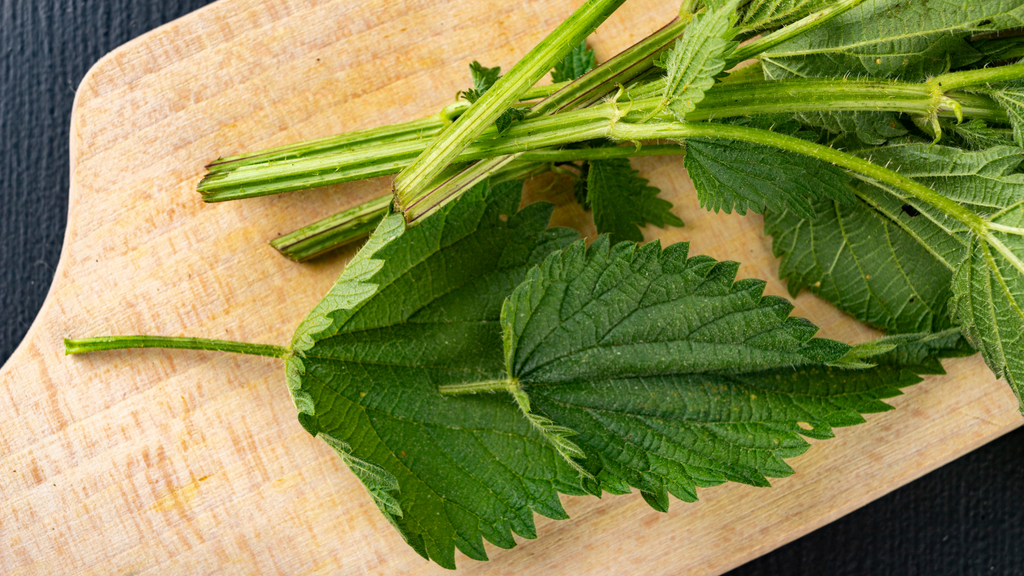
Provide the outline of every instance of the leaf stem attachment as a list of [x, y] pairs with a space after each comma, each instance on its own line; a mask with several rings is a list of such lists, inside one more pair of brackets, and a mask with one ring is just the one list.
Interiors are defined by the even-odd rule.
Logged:
[[519, 381], [513, 377], [508, 379], [490, 380], [459, 384], [441, 385], [438, 389], [441, 394], [447, 396], [497, 392], [506, 391], [512, 395], [522, 413], [534, 427], [552, 446], [563, 458], [566, 462], [584, 478], [593, 479], [595, 478], [575, 460], [587, 458], [585, 454], [574, 442], [568, 439], [578, 433], [574, 430], [554, 424], [551, 420], [532, 411], [529, 398]]
[[482, 393], [491, 393], [503, 391], [511, 392], [518, 387], [518, 383], [514, 380], [510, 379], [498, 379], [475, 382], [456, 384], [443, 385], [438, 388], [439, 393], [444, 396], [451, 396]]
[[452, 161], [507, 109], [520, 95], [531, 87], [574, 47], [588, 36], [626, 0], [588, 0], [534, 48], [460, 117], [452, 124], [446, 127], [396, 179], [393, 185], [396, 205], [403, 210], [419, 200], [422, 193], [450, 165]]

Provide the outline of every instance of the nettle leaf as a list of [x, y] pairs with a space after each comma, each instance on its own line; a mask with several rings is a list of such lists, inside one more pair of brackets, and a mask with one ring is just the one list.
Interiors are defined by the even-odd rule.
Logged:
[[[469, 64], [474, 88], [459, 92], [458, 96], [473, 104], [498, 81], [500, 77], [501, 67], [488, 68], [476, 61]], [[511, 107], [502, 113], [495, 122], [495, 126], [499, 134], [503, 133], [516, 121], [525, 119], [526, 113], [519, 108]]]
[[526, 277], [526, 270], [579, 236], [567, 229], [545, 230], [553, 206], [541, 202], [519, 210], [521, 182], [475, 188], [414, 228], [406, 228], [401, 214], [387, 217], [325, 297], [299, 327], [293, 340], [294, 355], [287, 361], [287, 378], [303, 427], [334, 447], [371, 493], [383, 513], [417, 552], [453, 569], [455, 546], [472, 558], [486, 559], [481, 536], [501, 547], [514, 547], [513, 533], [534, 538], [533, 511], [552, 518], [566, 518], [557, 493], [582, 494], [579, 477], [507, 398], [494, 396], [448, 398], [438, 395], [438, 385], [505, 375], [499, 317], [504, 298]]
[[945, 132], [953, 134], [955, 141], [959, 141], [964, 147], [973, 150], [981, 150], [998, 146], [1006, 146], [1014, 144], [1013, 137], [991, 127], [985, 121], [976, 118], [965, 122], [952, 124], [944, 127]]
[[829, 4], [829, 0], [753, 0], [744, 6], [738, 25], [744, 29], [752, 31], [763, 31], [777, 28], [796, 21], [814, 12], [822, 9]]
[[586, 41], [583, 41], [571, 51], [552, 69], [551, 73], [552, 81], [556, 83], [574, 80], [582, 76], [596, 67], [596, 56], [592, 49], [587, 48]]
[[510, 296], [501, 313], [509, 381], [516, 392], [526, 396], [532, 416], [575, 434], [568, 436], [585, 458], [575, 460], [606, 492], [621, 493], [637, 487], [654, 508], [666, 510], [669, 493], [685, 501], [697, 500], [696, 489], [733, 481], [767, 487], [769, 479], [794, 473], [783, 459], [803, 453], [809, 445], [802, 437], [829, 438], [833, 427], [863, 422], [861, 414], [891, 409], [881, 401], [920, 379], [903, 365], [920, 365], [922, 371], [936, 370], [936, 363], [928, 359], [934, 350], [952, 345], [958, 335], [943, 335], [927, 344], [911, 340], [879, 347], [878, 366], [865, 370], [844, 370], [826, 365], [844, 358], [851, 348], [839, 342], [812, 338], [817, 328], [805, 320], [787, 317], [793, 306], [783, 298], [762, 295], [764, 281], [734, 280], [738, 264], [700, 256], [688, 258], [685, 242], [662, 249], [656, 241], [639, 248], [631, 243], [612, 244], [603, 236], [587, 251], [581, 242], [548, 257]]
[[1006, 112], [1012, 128], [1014, 142], [1019, 146], [1024, 147], [1024, 86], [1009, 86], [1001, 88], [986, 91]]
[[954, 295], [951, 306], [953, 314], [971, 343], [980, 350], [988, 365], [997, 376], [1005, 378], [1018, 399], [1021, 412], [1024, 413], [1024, 263], [1021, 259], [1024, 254], [1024, 197], [1016, 205], [1009, 207], [992, 218], [991, 222], [1005, 228], [989, 231], [987, 238], [973, 237], [967, 256], [957, 269], [952, 287]]
[[[940, 330], [951, 325], [947, 308], [950, 292], [951, 270], [945, 267], [909, 232], [862, 200], [852, 205], [843, 205], [830, 200], [816, 202], [813, 218], [804, 218], [791, 211], [770, 211], [765, 214], [765, 232], [773, 237], [773, 253], [780, 258], [780, 277], [786, 279], [789, 292], [793, 295], [806, 288], [867, 324], [896, 333]], [[897, 207], [897, 223], [912, 218]], [[863, 192], [866, 185], [857, 188]]]
[[[730, 213], [734, 210], [740, 214], [746, 214], [747, 209], [759, 214], [767, 208], [778, 211], [787, 209], [806, 218], [812, 218], [816, 201], [824, 197], [850, 203], [853, 198], [848, 186], [850, 179], [842, 170], [813, 158], [767, 146], [728, 140], [687, 138], [684, 164], [693, 183], [701, 206], [705, 209]], [[788, 123], [772, 126], [776, 131], [801, 136], [798, 125], [790, 119]]]
[[978, 61], [972, 64], [971, 68], [977, 68], [992, 64], [1019, 59], [1024, 45], [1024, 37], [1017, 36], [1001, 37], [989, 37], [972, 40], [970, 43], [973, 49], [977, 50], [982, 56]]
[[639, 172], [633, 169], [628, 158], [589, 161], [586, 176], [586, 201], [592, 209], [595, 223], [598, 233], [610, 234], [613, 242], [628, 240], [642, 242], [643, 236], [640, 227], [650, 224], [663, 228], [667, 226], [683, 226], [683, 220], [671, 213], [672, 203], [658, 197], [659, 189], [649, 185], [647, 180], [639, 176]]
[[715, 77], [722, 72], [725, 66], [725, 60], [738, 44], [732, 40], [738, 30], [732, 27], [736, 20], [736, 8], [739, 0], [731, 0], [721, 7], [708, 9], [706, 13], [695, 16], [683, 35], [666, 54], [662, 62], [667, 71], [666, 86], [663, 94], [664, 106], [681, 122], [685, 122], [685, 115], [693, 110], [704, 97], [704, 93], [714, 84]]
[[[951, 326], [948, 305], [952, 274], [967, 253], [971, 233], [964, 225], [931, 206], [894, 189], [884, 189], [863, 182], [856, 185], [858, 201], [848, 207], [825, 201], [815, 207], [815, 218], [805, 219], [790, 211], [772, 212], [765, 216], [765, 232], [773, 236], [773, 253], [781, 257], [780, 272], [793, 295], [806, 287], [866, 323], [893, 332], [937, 331]], [[1024, 194], [1024, 175], [1013, 173], [1022, 160], [1020, 148], [1004, 146], [973, 152], [941, 146], [910, 144], [862, 150], [858, 154], [878, 164], [885, 165], [928, 186], [986, 218], [1016, 203]]]
[[911, 1], [903, 0], [867, 0], [862, 4], [818, 27], [764, 53], [762, 57], [766, 78], [776, 80], [798, 77], [825, 77], [862, 76], [896, 78], [907, 81], [919, 81], [978, 60], [984, 56], [967, 42], [972, 33], [989, 32], [1019, 26], [1021, 7], [1019, 0], [969, 0], [962, 2], [950, 0]]
[[508, 130], [514, 122], [522, 120], [526, 118], [526, 112], [518, 108], [507, 108], [498, 118], [495, 122], [495, 126], [499, 134], [501, 134]]
[[[783, 459], [805, 452], [808, 438], [830, 438], [833, 427], [862, 423], [862, 414], [890, 409], [883, 401], [919, 379], [915, 374], [942, 371], [933, 357], [951, 343], [935, 336], [854, 347], [814, 337], [816, 326], [788, 315], [793, 306], [782, 298], [762, 296], [764, 281], [734, 279], [738, 264], [688, 256], [685, 243], [662, 250], [659, 244], [611, 243], [604, 235], [587, 251], [571, 229], [545, 229], [553, 207], [540, 202], [519, 210], [521, 183], [478, 186], [411, 229], [400, 215], [389, 215], [294, 334], [286, 377], [304, 429], [324, 440], [363, 483], [380, 510], [419, 554], [453, 569], [455, 548], [475, 559], [486, 559], [483, 538], [501, 547], [515, 546], [514, 534], [535, 538], [533, 513], [565, 519], [558, 494], [626, 493], [635, 486], [656, 509], [667, 510], [669, 493], [694, 501], [697, 487], [737, 481], [760, 486], [793, 472]], [[451, 390], [493, 385], [512, 393], [449, 395]], [[861, 370], [830, 367], [830, 363], [877, 366]]]
[[470, 69], [474, 90], [478, 93], [477, 98], [491, 88], [501, 76], [501, 67], [486, 67], [474, 60], [470, 65]]
[[865, 144], [877, 146], [884, 144], [892, 139], [905, 136], [908, 132], [894, 112], [830, 112], [818, 111], [795, 114], [795, 118], [803, 125], [823, 129], [834, 135], [852, 134]]

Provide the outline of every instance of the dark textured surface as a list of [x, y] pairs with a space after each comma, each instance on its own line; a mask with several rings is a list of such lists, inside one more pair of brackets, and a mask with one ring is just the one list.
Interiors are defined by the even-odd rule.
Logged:
[[7, 359], [22, 339], [43, 302], [59, 258], [66, 220], [69, 179], [69, 121], [75, 90], [89, 68], [106, 53], [137, 36], [207, 4], [209, 0], [0, 0], [0, 240], [0, 363]]
[[[154, 27], [209, 3], [202, 0], [0, 0], [0, 240], [0, 363], [6, 360], [24, 335], [44, 299], [60, 254], [67, 208], [69, 117], [75, 89], [89, 67], [106, 52]], [[730, 573], [734, 576], [788, 574], [827, 575], [1024, 575], [1024, 430], [1020, 430], [984, 447], [826, 527]]]

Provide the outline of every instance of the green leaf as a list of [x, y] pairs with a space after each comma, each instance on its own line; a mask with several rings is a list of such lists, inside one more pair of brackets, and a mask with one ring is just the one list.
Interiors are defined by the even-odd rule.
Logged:
[[597, 231], [602, 234], [610, 234], [613, 242], [628, 240], [639, 242], [644, 239], [640, 227], [650, 224], [663, 228], [667, 226], [683, 226], [683, 221], [671, 213], [672, 203], [658, 198], [659, 190], [651, 185], [632, 168], [627, 158], [588, 161], [586, 201], [592, 209]]
[[488, 190], [479, 186], [416, 227], [407, 229], [400, 214], [387, 217], [325, 297], [299, 327], [293, 340], [294, 355], [287, 361], [287, 378], [303, 426], [335, 448], [372, 494], [379, 507], [417, 552], [453, 569], [455, 546], [474, 559], [486, 559], [481, 536], [501, 547], [514, 547], [513, 533], [534, 538], [533, 511], [554, 518], [565, 518], [557, 493], [582, 494], [579, 477], [521, 415], [520, 410], [504, 396], [443, 398], [437, 391], [438, 385], [504, 376], [499, 314], [503, 300], [525, 276], [528, 268], [579, 236], [566, 229], [544, 230], [553, 206], [537, 203], [518, 211], [521, 183], [505, 183]]
[[852, 134], [865, 144], [878, 146], [884, 144], [892, 139], [901, 137], [909, 133], [895, 114], [890, 112], [832, 112], [818, 111], [795, 114], [795, 118], [803, 125], [817, 128], [821, 128], [834, 135]]
[[[488, 91], [500, 77], [501, 67], [487, 68], [475, 60], [469, 65], [474, 88], [459, 92], [458, 96], [473, 104]], [[522, 110], [511, 106], [501, 114], [494, 123], [499, 134], [504, 133], [514, 122], [525, 119], [526, 113]]]
[[[417, 552], [453, 569], [455, 548], [476, 559], [487, 559], [482, 538], [502, 547], [514, 547], [513, 533], [535, 538], [533, 512], [564, 519], [558, 494], [623, 493], [635, 486], [656, 509], [666, 510], [668, 493], [693, 501], [696, 487], [736, 481], [762, 486], [793, 471], [783, 460], [808, 448], [803, 437], [828, 438], [833, 427], [862, 422], [860, 414], [890, 409], [882, 401], [918, 379], [913, 372], [940, 369], [931, 358], [937, 345], [908, 342], [901, 348], [875, 345], [870, 370], [847, 370], [826, 366], [844, 358], [852, 349], [843, 343], [812, 338], [816, 328], [806, 321], [787, 317], [792, 306], [782, 298], [761, 296], [764, 282], [734, 279], [738, 264], [688, 256], [685, 243], [662, 251], [659, 245], [611, 244], [604, 236], [587, 253], [572, 230], [544, 230], [553, 208], [541, 202], [518, 210], [522, 184], [480, 185], [417, 226], [408, 229], [400, 215], [387, 216], [330, 291], [296, 330], [287, 364], [287, 381], [304, 427], [332, 447], [367, 488], [380, 510]], [[442, 396], [441, 389], [482, 386], [512, 393]]]
[[[895, 190], [860, 183], [855, 187], [859, 201], [846, 207], [825, 200], [815, 207], [815, 218], [806, 219], [790, 211], [772, 212], [765, 216], [765, 232], [773, 236], [773, 252], [782, 258], [780, 272], [793, 295], [805, 287], [866, 323], [893, 332], [938, 331], [950, 326], [948, 306], [952, 273], [966, 255], [971, 233], [964, 225], [931, 206]], [[1022, 158], [1020, 148], [1003, 146], [975, 152], [940, 146], [913, 144], [862, 150], [858, 154], [876, 163], [889, 166], [986, 217], [1015, 204], [1024, 194], [1024, 175], [1014, 173]]]
[[481, 94], [489, 90], [500, 77], [501, 69], [500, 67], [489, 68], [484, 66], [475, 60], [470, 65], [471, 76], [475, 90]]
[[499, 135], [502, 134], [511, 127], [514, 122], [522, 120], [526, 118], [526, 112], [518, 108], [509, 108], [494, 122]]
[[950, 0], [913, 1], [897, 0], [868, 0], [844, 14], [763, 54], [762, 60], [767, 78], [775, 80], [797, 77], [821, 77], [862, 76], [896, 78], [906, 81], [921, 81], [938, 74], [972, 63], [983, 56], [966, 42], [972, 33], [995, 31], [1020, 25], [1021, 6], [1019, 0], [969, 0], [965, 2]]
[[704, 97], [704, 93], [714, 84], [715, 77], [722, 72], [725, 66], [725, 60], [738, 44], [732, 41], [737, 31], [733, 26], [736, 19], [736, 8], [739, 0], [732, 0], [725, 5], [694, 17], [684, 34], [666, 54], [663, 64], [667, 71], [667, 79], [663, 99], [664, 104], [679, 121], [685, 122], [685, 115], [693, 110]]
[[[772, 211], [765, 213], [765, 232], [773, 237], [773, 253], [780, 258], [780, 277], [786, 279], [789, 292], [793, 295], [806, 288], [867, 324], [897, 333], [940, 330], [950, 325], [947, 307], [951, 274], [929, 251], [903, 228], [862, 200], [853, 205], [842, 205], [830, 200], [821, 200], [814, 207], [814, 218], [804, 218], [790, 211]], [[896, 216], [898, 222], [911, 218], [907, 213]]]
[[586, 40], [579, 44], [560, 61], [551, 71], [552, 81], [556, 83], [570, 81], [577, 79], [593, 69], [596, 65], [596, 57], [593, 50], [587, 48]]
[[1020, 260], [1024, 253], [1024, 194], [1020, 201], [997, 214], [990, 221], [996, 224], [1011, 228], [1014, 232], [989, 231], [987, 237], [973, 237], [966, 257], [957, 269], [952, 287], [954, 297], [951, 304], [952, 313], [971, 343], [980, 350], [988, 365], [997, 376], [1005, 378], [1018, 399], [1020, 411], [1024, 414], [1024, 263]]
[[798, 20], [829, 5], [831, 0], [751, 0], [742, 10], [742, 15], [739, 20], [739, 26], [744, 29], [754, 31], [764, 31], [780, 27]]
[[1018, 146], [1024, 147], [1024, 87], [1011, 86], [998, 89], [994, 89], [987, 92], [1006, 112], [1009, 119], [1013, 132], [1013, 139]]
[[631, 243], [611, 244], [604, 236], [586, 252], [581, 242], [548, 257], [510, 296], [501, 313], [509, 379], [528, 398], [532, 414], [576, 434], [571, 439], [587, 458], [575, 460], [607, 491], [618, 494], [633, 486], [659, 511], [668, 508], [667, 492], [687, 501], [697, 500], [696, 489], [733, 481], [767, 487], [769, 477], [784, 477], [794, 472], [783, 460], [801, 453], [809, 447], [802, 437], [829, 438], [833, 427], [862, 423], [861, 414], [891, 409], [881, 401], [920, 379], [900, 364], [920, 364], [925, 371], [935, 369], [929, 352], [950, 344], [950, 338], [925, 344], [909, 340], [879, 347], [878, 366], [867, 370], [844, 370], [823, 365], [843, 358], [851, 348], [838, 342], [811, 338], [817, 329], [805, 320], [787, 317], [793, 306], [780, 297], [762, 296], [764, 281], [734, 279], [738, 265], [701, 256], [688, 258], [685, 242], [662, 250], [656, 241], [639, 248]]
[[[759, 214], [767, 208], [778, 211], [788, 209], [805, 218], [813, 217], [815, 201], [825, 197], [849, 203], [853, 200], [848, 187], [850, 179], [842, 170], [813, 158], [762, 145], [726, 140], [700, 139], [688, 139], [684, 164], [693, 183], [702, 207], [709, 210], [746, 214], [748, 209]], [[779, 132], [794, 134], [799, 127], [790, 120], [788, 125], [778, 125]]]
[[981, 150], [992, 147], [1012, 145], [1014, 143], [1012, 136], [990, 127], [982, 119], [973, 119], [962, 123], [952, 124], [944, 127], [944, 133], [948, 132], [954, 135], [954, 140], [959, 140], [965, 148], [972, 150]]

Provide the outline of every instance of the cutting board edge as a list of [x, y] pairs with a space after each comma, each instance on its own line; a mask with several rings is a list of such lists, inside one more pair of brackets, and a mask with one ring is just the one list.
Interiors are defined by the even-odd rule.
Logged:
[[[80, 119], [82, 104], [94, 93], [90, 88], [94, 80], [107, 66], [111, 66], [118, 55], [133, 49], [137, 43], [143, 43], [152, 35], [164, 32], [180, 20], [192, 17], [222, 2], [218, 1], [140, 36], [108, 53], [95, 63], [82, 79], [76, 92], [70, 118], [69, 147], [70, 161], [69, 196], [67, 222], [59, 260], [42, 306], [29, 328], [26, 335], [7, 361], [0, 368], [0, 379], [5, 377], [19, 357], [29, 353], [29, 348], [33, 340], [50, 336], [38, 333], [56, 305], [54, 296], [63, 281], [73, 247], [72, 243], [77, 223], [74, 208], [81, 199], [83, 193], [76, 177], [79, 150], [77, 125]], [[778, 548], [844, 516], [911, 482], [977, 448], [1019, 427], [1024, 421], [1018, 420], [1012, 424], [998, 428], [977, 440], [915, 469], [905, 477], [878, 490], [867, 493], [855, 502], [828, 512], [816, 520], [788, 533], [777, 541], [766, 542], [748, 555], [741, 555], [730, 565], [714, 573], [722, 573]]]
[[790, 531], [782, 538], [765, 544], [748, 555], [740, 556], [736, 561], [713, 573], [714, 576], [718, 576], [767, 554], [799, 539], [856, 511], [911, 483], [977, 449], [1019, 428], [1024, 424], [1024, 420], [1019, 420], [1009, 425], [999, 427], [974, 442], [960, 446], [959, 449], [932, 460], [925, 465], [917, 468], [899, 481], [888, 484], [875, 491], [866, 492], [862, 498], [824, 514], [813, 522], [803, 524], [800, 529]]
[[0, 379], [11, 371], [16, 359], [23, 354], [44, 322], [53, 305], [55, 294], [59, 288], [68, 260], [76, 225], [75, 208], [80, 199], [81, 194], [76, 176], [78, 164], [78, 123], [81, 113], [83, 100], [91, 96], [93, 91], [89, 90], [96, 78], [106, 67], [111, 65], [119, 54], [131, 51], [137, 45], [146, 43], [150, 38], [164, 33], [169, 29], [188, 19], [193, 19], [205, 11], [217, 9], [223, 0], [216, 0], [205, 6], [181, 16], [124, 43], [104, 55], [89, 67], [77, 86], [69, 117], [68, 153], [69, 157], [69, 179], [68, 202], [64, 235], [62, 240], [60, 256], [51, 279], [44, 301], [25, 334], [8, 359], [0, 367]]

